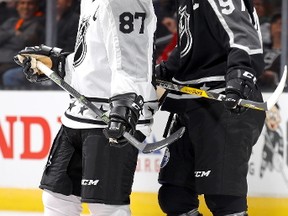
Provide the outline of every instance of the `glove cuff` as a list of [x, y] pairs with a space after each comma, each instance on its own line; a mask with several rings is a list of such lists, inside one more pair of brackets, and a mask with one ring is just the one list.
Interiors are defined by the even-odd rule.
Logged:
[[226, 75], [226, 87], [225, 91], [226, 95], [230, 98], [234, 97], [236, 99], [245, 98], [246, 100], [249, 96], [252, 90], [255, 89], [255, 85], [257, 80], [253, 73], [241, 69], [237, 69], [230, 72]]
[[138, 121], [139, 116], [144, 104], [143, 97], [134, 93], [127, 93], [125, 94], [117, 95], [113, 97], [110, 98], [110, 105], [111, 111], [109, 115], [110, 119], [114, 118], [119, 119], [116, 121], [121, 121], [125, 124], [126, 123], [128, 123], [130, 127], [133, 131]]
[[109, 102], [110, 102], [111, 109], [114, 107], [118, 107], [122, 106], [127, 107], [131, 109], [136, 112], [140, 112], [143, 109], [144, 101], [142, 96], [135, 93], [127, 93], [118, 95], [115, 96], [110, 98]]
[[226, 82], [230, 81], [228, 80], [236, 79], [240, 79], [250, 82], [254, 84], [256, 84], [257, 79], [254, 74], [248, 71], [241, 69], [237, 69], [233, 70], [227, 73], [226, 78]]

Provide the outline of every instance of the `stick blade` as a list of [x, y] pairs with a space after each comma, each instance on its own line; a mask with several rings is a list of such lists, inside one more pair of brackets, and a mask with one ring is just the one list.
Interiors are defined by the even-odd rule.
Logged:
[[267, 103], [267, 110], [270, 110], [277, 102], [284, 89], [286, 84], [287, 74], [287, 65], [285, 65], [282, 77], [275, 91], [274, 92], [269, 98], [266, 103]]
[[182, 127], [179, 129], [171, 135], [165, 139], [162, 140], [154, 143], [148, 144], [146, 146], [143, 150], [142, 152], [146, 154], [146, 153], [150, 153], [154, 151], [159, 150], [165, 147], [166, 147], [174, 142], [180, 138], [181, 138], [185, 131], [185, 127]]

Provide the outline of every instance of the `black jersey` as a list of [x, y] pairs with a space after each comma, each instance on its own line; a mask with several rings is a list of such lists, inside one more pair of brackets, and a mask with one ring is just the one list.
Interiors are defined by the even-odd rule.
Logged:
[[[178, 45], [174, 50], [165, 64], [167, 71], [173, 74], [172, 81], [176, 83], [195, 86], [206, 90], [223, 91], [225, 86], [225, 75], [231, 71], [237, 69], [242, 69], [250, 72], [258, 78], [262, 72], [264, 67], [262, 41], [258, 17], [251, 2], [248, 0], [177, 0], [177, 7], [178, 30], [179, 38]], [[178, 106], [181, 110], [186, 109], [187, 99], [196, 98], [190, 95], [181, 95], [171, 92], [168, 96], [162, 108], [166, 107], [165, 103], [175, 103], [180, 104], [178, 100], [183, 99], [183, 103]], [[173, 105], [172, 110], [177, 111]]]

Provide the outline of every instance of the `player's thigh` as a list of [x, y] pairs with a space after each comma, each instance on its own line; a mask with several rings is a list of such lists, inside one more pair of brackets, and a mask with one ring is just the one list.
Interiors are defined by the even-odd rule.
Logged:
[[82, 160], [82, 149], [75, 148], [76, 143], [80, 143], [78, 144], [81, 145], [81, 134], [80, 130], [71, 129], [64, 126], [63, 125], [60, 129], [53, 142], [43, 174], [41, 181], [40, 188], [49, 190], [66, 195], [73, 194], [80, 197], [80, 184], [82, 172], [81, 164]]
[[188, 126], [187, 129], [190, 135], [192, 141], [195, 145], [195, 176], [198, 193], [215, 194], [245, 195], [247, 191], [247, 184], [246, 177], [248, 169], [248, 163], [253, 146], [256, 142], [261, 132], [265, 118], [263, 112], [248, 109], [244, 112], [240, 114], [232, 113], [226, 110], [222, 103], [218, 102], [203, 101], [203, 108], [192, 110], [187, 116], [186, 121]]
[[[120, 148], [110, 145], [107, 139], [103, 134], [102, 129], [93, 129], [84, 134], [85, 140], [83, 144], [83, 165], [82, 188], [82, 201], [90, 203], [101, 203], [115, 205], [125, 205], [130, 203], [129, 194], [130, 196], [135, 171], [137, 163], [138, 150], [130, 144], [128, 144]], [[137, 137], [137, 138], [143, 141], [145, 136]]]

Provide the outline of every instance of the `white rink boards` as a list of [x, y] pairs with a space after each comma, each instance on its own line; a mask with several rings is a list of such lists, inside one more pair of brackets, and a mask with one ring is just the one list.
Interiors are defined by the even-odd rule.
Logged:
[[[65, 92], [59, 91], [0, 91], [1, 104], [0, 109], [0, 169], [1, 173], [0, 184], [0, 188], [37, 188], [51, 143], [60, 126], [59, 118], [69, 104], [69, 97]], [[286, 110], [288, 106], [288, 94], [283, 94], [280, 98], [279, 104], [280, 110], [275, 110], [276, 116], [278, 112], [280, 117], [279, 122], [270, 122], [274, 128], [272, 132], [265, 127], [259, 140], [254, 148], [250, 163], [248, 179], [249, 181], [249, 196], [256, 196], [281, 197], [288, 197], [288, 187], [287, 128], [288, 116]], [[159, 151], [151, 154], [140, 154], [133, 188], [133, 191], [140, 192], [157, 192], [159, 186], [157, 182], [157, 176], [163, 153], [163, 151]], [[161, 139], [167, 116], [167, 112], [157, 112], [152, 136], [148, 139], [149, 143], [156, 139]], [[270, 155], [265, 161], [262, 157], [263, 153]], [[274, 137], [272, 140], [267, 139], [267, 133]], [[264, 94], [265, 98], [269, 97], [269, 94]]]

